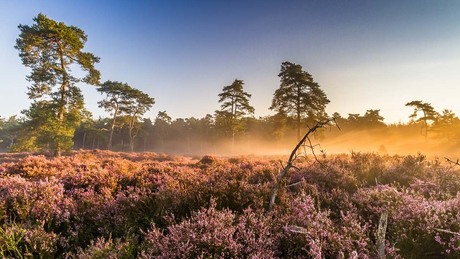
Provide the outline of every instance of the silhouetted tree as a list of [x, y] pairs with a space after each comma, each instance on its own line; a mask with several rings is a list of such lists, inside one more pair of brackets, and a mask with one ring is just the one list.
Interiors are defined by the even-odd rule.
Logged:
[[[414, 112], [408, 117], [413, 121], [417, 122], [421, 122], [423, 123], [422, 130], [425, 129], [424, 135], [425, 137], [425, 141], [427, 141], [428, 132], [429, 128], [429, 124], [428, 121], [435, 122], [439, 114], [433, 108], [430, 103], [426, 103], [419, 101], [413, 101], [411, 102], [406, 103], [406, 106], [410, 106], [414, 107]], [[422, 112], [423, 116], [419, 117], [418, 116], [418, 112]]]
[[439, 137], [447, 139], [447, 141], [457, 144], [459, 140], [460, 136], [460, 120], [455, 114], [452, 110], [445, 109], [437, 118], [432, 124], [432, 128], [439, 136]]
[[145, 120], [144, 118], [140, 128], [139, 137], [138, 139], [139, 141], [142, 145], [142, 151], [144, 152], [151, 148], [151, 138], [154, 127], [152, 122], [151, 119], [147, 118]]
[[[19, 25], [20, 34], [15, 46], [24, 65], [31, 68], [33, 72], [26, 78], [33, 84], [29, 87], [28, 95], [34, 102], [29, 110], [25, 112], [28, 120], [34, 120], [30, 124], [38, 127], [28, 128], [35, 131], [33, 140], [30, 144], [34, 147], [49, 147], [56, 156], [60, 156], [62, 150], [67, 150], [73, 147], [73, 135], [81, 120], [81, 112], [83, 108], [83, 97], [80, 90], [75, 84], [81, 81], [95, 85], [99, 83], [100, 73], [94, 68], [94, 64], [99, 62], [99, 58], [88, 52], [82, 52], [88, 36], [80, 28], [51, 20], [43, 14], [39, 14], [33, 19], [35, 23], [31, 26], [25, 25]], [[83, 78], [78, 78], [70, 73], [71, 69], [75, 69], [75, 65], [79, 65], [82, 70], [87, 72]]]
[[301, 65], [289, 62], [283, 62], [281, 66], [281, 71], [279, 75], [281, 84], [279, 88], [275, 91], [270, 109], [278, 112], [282, 112], [292, 117], [296, 120], [297, 128], [297, 139], [300, 140], [301, 134], [301, 121], [306, 118], [311, 122], [322, 120], [327, 117], [325, 110], [326, 105], [330, 102], [326, 95], [310, 74], [303, 70]]
[[371, 110], [367, 110], [363, 117], [365, 125], [368, 127], [372, 127], [385, 126], [384, 121], [383, 123], [384, 119], [380, 114], [380, 110], [375, 110], [369, 109]]
[[154, 128], [153, 128], [155, 135], [159, 140], [161, 150], [165, 147], [165, 143], [168, 136], [168, 132], [170, 131], [170, 127], [172, 120], [172, 118], [168, 115], [166, 111], [159, 111], [157, 116], [154, 122]]
[[224, 87], [222, 91], [223, 92], [218, 95], [220, 98], [218, 103], [222, 103], [220, 112], [216, 112], [222, 119], [226, 120], [231, 130], [232, 138], [232, 151], [234, 147], [235, 136], [238, 132], [243, 130], [244, 126], [242, 119], [245, 116], [254, 114], [254, 109], [249, 103], [249, 99], [251, 98], [251, 94], [249, 94], [243, 90], [244, 84], [242, 80], [235, 79], [232, 84]]

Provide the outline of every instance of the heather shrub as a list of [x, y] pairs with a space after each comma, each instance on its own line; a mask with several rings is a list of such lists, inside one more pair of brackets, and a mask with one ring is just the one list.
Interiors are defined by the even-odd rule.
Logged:
[[37, 258], [53, 258], [56, 251], [56, 244], [58, 240], [58, 236], [54, 233], [45, 231], [42, 227], [38, 226], [29, 228], [25, 228], [17, 224], [4, 224], [0, 229], [0, 255], [3, 259], [8, 257], [15, 258], [32, 257]]
[[103, 238], [97, 238], [95, 242], [92, 240], [89, 246], [85, 249], [79, 248], [76, 253], [72, 253], [67, 255], [68, 258], [89, 259], [123, 259], [136, 258], [136, 246], [132, 242], [126, 241], [124, 242], [119, 239], [113, 240], [112, 238], [108, 238], [108, 241]]
[[327, 210], [322, 211], [316, 208], [314, 201], [309, 195], [304, 196], [293, 199], [287, 212], [281, 212], [276, 218], [279, 229], [276, 239], [278, 247], [278, 256], [289, 258], [350, 258], [354, 257], [367, 258], [372, 247], [369, 237], [367, 235], [367, 225], [360, 222], [356, 215], [348, 214], [341, 214], [342, 220], [336, 223], [332, 221]]
[[0, 179], [0, 203], [3, 221], [7, 220], [15, 222], [33, 224], [37, 223], [46, 225], [51, 224], [55, 216], [61, 213], [60, 205], [64, 196], [63, 187], [56, 179], [47, 179], [35, 181], [29, 181], [19, 176], [8, 176]]
[[[141, 246], [142, 250], [140, 254], [142, 258], [258, 258], [274, 258], [274, 236], [271, 232], [271, 217], [265, 217], [263, 213], [256, 213], [251, 209], [245, 210], [241, 216], [237, 216], [229, 210], [217, 211], [215, 202], [211, 200], [211, 204], [209, 208], [204, 208], [194, 213], [191, 217], [180, 222], [171, 224], [163, 233], [160, 229], [153, 225], [144, 235], [144, 242]], [[176, 220], [172, 218], [169, 220]]]
[[447, 166], [437, 160], [428, 162], [424, 156], [383, 156], [360, 153], [322, 158], [320, 164], [309, 158], [298, 160], [281, 184], [272, 213], [265, 212], [270, 193], [281, 169], [279, 161], [239, 157], [227, 159], [212, 157], [207, 161], [153, 153], [132, 154], [106, 151], [83, 151], [59, 158], [23, 155], [0, 165], [0, 257], [21, 257], [52, 258], [56, 257], [87, 258], [213, 258], [220, 257], [245, 258], [376, 258], [376, 233], [380, 216], [384, 210], [389, 213], [386, 237], [386, 250], [388, 258], [426, 258], [430, 257], [455, 258], [460, 257], [460, 173], [457, 167]]
[[412, 183], [417, 179], [423, 179], [428, 176], [429, 170], [428, 163], [425, 156], [420, 154], [416, 156], [411, 156], [411, 155], [403, 157], [402, 161], [398, 161], [392, 165], [386, 168], [388, 168], [384, 173], [379, 180], [379, 183], [385, 184], [396, 183], [401, 186], [408, 186]]
[[[228, 210], [222, 211], [217, 211], [214, 206], [195, 212], [190, 219], [186, 219], [179, 223], [168, 227], [166, 233], [159, 240], [157, 244], [152, 244], [158, 248], [149, 250], [158, 251], [158, 254], [149, 254], [149, 256], [154, 256], [158, 258], [208, 258], [223, 257], [230, 258], [238, 255], [239, 245], [233, 238], [236, 228], [234, 225], [235, 215]], [[146, 234], [154, 239], [156, 234]], [[159, 232], [154, 227], [149, 231]]]
[[329, 163], [325, 165], [315, 164], [311, 167], [307, 167], [296, 173], [302, 175], [302, 179], [308, 182], [313, 184], [317, 187], [319, 192], [328, 192], [334, 189], [340, 189], [345, 191], [349, 193], [354, 193], [357, 189], [359, 184], [356, 178], [348, 169]]
[[[366, 187], [371, 186], [376, 184], [376, 182], [381, 182], [386, 169], [389, 163], [393, 158], [386, 156], [381, 156], [377, 154], [373, 153], [359, 153], [353, 152], [349, 158], [345, 158], [335, 159], [330, 163], [335, 164], [341, 164], [351, 172], [353, 173], [360, 183], [360, 187]], [[338, 163], [340, 159], [342, 162]]]
[[360, 214], [366, 216], [370, 222], [373, 222], [374, 229], [371, 233], [375, 233], [379, 218], [382, 212], [386, 210], [389, 214], [387, 236], [387, 240], [397, 248], [403, 258], [423, 258], [431, 256], [450, 256], [453, 258], [459, 257], [459, 253], [447, 245], [448, 242], [440, 242], [442, 236], [450, 240], [453, 234], [448, 237], [445, 233], [440, 232], [436, 229], [446, 229], [458, 232], [460, 230], [458, 220], [458, 206], [451, 206], [455, 203], [455, 199], [451, 200], [437, 200], [434, 198], [428, 198], [415, 191], [405, 188], [398, 190], [397, 188], [386, 185], [367, 189], [360, 190], [353, 198], [354, 202], [360, 210]]
[[274, 258], [276, 249], [275, 240], [275, 236], [273, 232], [274, 221], [271, 215], [266, 215], [261, 211], [256, 211], [250, 208], [248, 208], [239, 216], [234, 237], [236, 241], [240, 246], [239, 256], [242, 258]]

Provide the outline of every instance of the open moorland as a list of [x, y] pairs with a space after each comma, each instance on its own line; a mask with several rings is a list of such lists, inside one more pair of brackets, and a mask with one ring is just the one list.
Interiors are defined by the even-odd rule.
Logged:
[[[367, 153], [354, 153], [321, 158], [319, 162], [311, 158], [298, 159], [281, 184], [273, 210], [267, 211], [269, 197], [285, 159], [281, 157], [183, 157], [152, 153], [117, 153], [99, 150], [74, 152], [67, 156], [52, 158], [39, 155], [2, 154], [0, 164], [0, 256], [6, 258], [260, 258], [376, 258], [383, 240], [387, 258], [460, 258], [460, 168], [452, 163], [426, 159], [423, 155], [409, 156], [385, 156]], [[382, 215], [388, 215], [386, 230], [381, 223]], [[385, 236], [378, 235], [379, 225]]]

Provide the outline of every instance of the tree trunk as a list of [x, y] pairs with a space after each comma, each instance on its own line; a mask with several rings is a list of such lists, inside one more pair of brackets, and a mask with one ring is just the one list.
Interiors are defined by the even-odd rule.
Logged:
[[[63, 51], [61, 47], [58, 42], [59, 50], [60, 63], [63, 75], [62, 82], [60, 89], [60, 96], [58, 112], [58, 123], [59, 125], [57, 134], [60, 135], [64, 120], [65, 107], [66, 103], [65, 97], [67, 89], [66, 90], [67, 84], [67, 75]], [[55, 145], [56, 145], [54, 154], [57, 158], [61, 156], [61, 144], [59, 140], [55, 140]]]
[[86, 130], [83, 135], [83, 138], [82, 145], [81, 149], [85, 149], [86, 135], [87, 135]]
[[134, 143], [132, 133], [132, 129], [133, 128], [129, 127], [129, 139], [130, 151], [133, 152], [134, 152]]
[[107, 149], [110, 150], [112, 149], [113, 135], [116, 122], [116, 118], [118, 114], [118, 105], [117, 105], [115, 110], [114, 113], [112, 120], [111, 128], [110, 130], [108, 144]]
[[297, 86], [297, 98], [296, 102], [297, 124], [297, 141], [300, 141], [301, 135], [301, 106], [300, 101], [301, 103], [300, 97], [301, 91], [300, 86]]
[[235, 139], [235, 129], [232, 128], [232, 140], [231, 153], [234, 154]]
[[135, 136], [133, 134], [134, 125], [134, 121], [135, 117], [133, 115], [130, 119], [128, 127], [129, 135], [129, 139], [130, 151], [133, 152], [134, 152], [134, 138]]

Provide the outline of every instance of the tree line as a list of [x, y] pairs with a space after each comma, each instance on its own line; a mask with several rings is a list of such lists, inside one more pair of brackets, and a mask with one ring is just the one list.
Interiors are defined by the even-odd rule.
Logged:
[[[325, 110], [330, 101], [325, 93], [311, 75], [303, 69], [301, 65], [286, 61], [281, 64], [279, 76], [280, 86], [274, 93], [270, 110], [274, 111], [275, 115], [254, 118], [255, 109], [250, 103], [251, 94], [245, 91], [243, 79], [235, 79], [231, 84], [224, 86], [217, 100], [220, 105], [220, 109], [202, 118], [179, 118], [174, 120], [164, 111], [160, 111], [153, 121], [142, 116], [155, 104], [154, 98], [126, 83], [110, 80], [100, 83], [101, 72], [94, 67], [101, 59], [91, 53], [82, 51], [88, 37], [80, 28], [55, 21], [42, 14], [38, 14], [33, 25], [19, 25], [20, 34], [15, 45], [24, 66], [31, 68], [31, 72], [26, 78], [30, 83], [28, 94], [32, 104], [20, 117], [0, 118], [0, 146], [3, 150], [16, 151], [47, 151], [59, 157], [63, 151], [74, 149], [105, 149], [119, 151], [152, 151], [201, 153], [222, 152], [222, 144], [227, 143], [226, 151], [234, 152], [235, 145], [257, 140], [261, 142], [287, 143], [300, 139], [301, 132], [316, 122], [329, 117]], [[434, 131], [452, 141], [458, 135], [451, 130], [459, 125], [459, 118], [450, 109], [437, 114], [431, 104], [413, 100], [405, 105], [414, 107], [414, 113], [410, 115], [411, 121], [408, 125], [419, 125], [422, 133], [428, 140], [428, 132]], [[363, 115], [353, 113], [344, 118], [336, 112], [332, 115], [343, 130], [355, 130], [388, 127], [378, 110], [367, 110]], [[111, 117], [94, 119], [84, 107], [84, 100], [80, 88], [76, 85], [80, 82], [95, 86], [104, 98], [98, 102], [99, 107], [109, 113]], [[84, 73], [84, 77], [78, 77], [72, 72], [78, 66]]]

